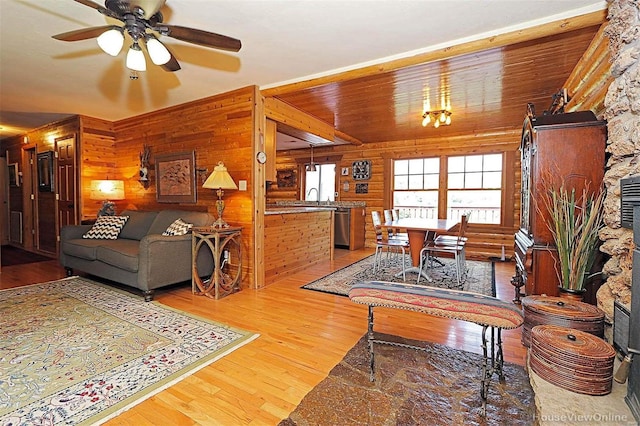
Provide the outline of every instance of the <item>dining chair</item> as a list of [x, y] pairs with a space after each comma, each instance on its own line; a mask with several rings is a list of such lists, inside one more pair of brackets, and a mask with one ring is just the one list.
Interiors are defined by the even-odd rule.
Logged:
[[[425, 260], [431, 268], [433, 265], [433, 259], [439, 254], [453, 254], [456, 268], [456, 276], [458, 285], [462, 285], [462, 278], [466, 271], [466, 255], [465, 250], [467, 238], [465, 236], [468, 224], [468, 219], [466, 215], [462, 215], [457, 237], [452, 235], [453, 239], [441, 239], [439, 243], [437, 239], [443, 236], [440, 236], [428, 241], [425, 237], [425, 242], [423, 247], [420, 252], [420, 260], [419, 269], [422, 270]], [[420, 281], [421, 274], [418, 274], [417, 283], [421, 282]]]
[[403, 281], [406, 281], [405, 264], [405, 260], [406, 250], [409, 249], [409, 244], [408, 240], [389, 238], [389, 235], [384, 233], [383, 231], [380, 212], [376, 211], [372, 211], [372, 221], [376, 237], [376, 246], [373, 269], [374, 274], [379, 270], [381, 263], [383, 251], [387, 251], [387, 263], [391, 253], [403, 255], [401, 260]]
[[[400, 239], [408, 241], [408, 234], [405, 232], [398, 232], [398, 228], [387, 228], [388, 230], [389, 238]], [[398, 215], [394, 214], [394, 210], [388, 210], [386, 209], [383, 211], [385, 222], [391, 222], [398, 219]]]

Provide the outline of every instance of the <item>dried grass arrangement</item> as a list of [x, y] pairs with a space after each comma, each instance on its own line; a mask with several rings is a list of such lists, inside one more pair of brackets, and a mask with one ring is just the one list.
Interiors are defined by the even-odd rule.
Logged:
[[556, 268], [561, 288], [576, 292], [584, 291], [586, 281], [594, 275], [589, 274], [594, 263], [599, 245], [599, 232], [603, 225], [603, 205], [605, 192], [601, 189], [595, 193], [591, 193], [586, 187], [577, 198], [576, 190], [567, 188], [564, 182], [557, 188], [550, 188], [543, 201], [550, 215], [548, 226], [553, 236], [557, 249], [559, 263]]

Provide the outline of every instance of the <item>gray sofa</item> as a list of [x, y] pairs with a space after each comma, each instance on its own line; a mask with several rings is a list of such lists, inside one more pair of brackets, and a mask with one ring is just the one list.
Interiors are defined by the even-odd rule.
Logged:
[[[191, 232], [184, 235], [165, 236], [160, 235], [178, 218], [195, 226], [211, 225], [215, 219], [210, 213], [174, 210], [165, 210], [157, 212], [126, 210], [118, 215], [130, 217], [116, 239], [86, 239], [82, 237], [93, 225], [73, 225], [63, 227], [61, 231], [61, 241], [59, 262], [67, 271], [67, 275], [72, 276], [75, 269], [100, 277], [140, 289], [143, 293], [146, 301], [152, 300], [154, 289], [180, 282], [191, 280], [192, 262], [192, 247]], [[210, 274], [213, 269], [213, 260], [210, 253], [200, 250], [197, 261], [199, 274]]]

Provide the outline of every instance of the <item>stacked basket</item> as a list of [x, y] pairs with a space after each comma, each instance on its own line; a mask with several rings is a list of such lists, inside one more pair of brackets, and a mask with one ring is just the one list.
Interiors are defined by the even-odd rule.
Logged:
[[531, 332], [531, 346], [529, 364], [533, 371], [546, 381], [565, 389], [582, 394], [593, 395], [605, 395], [611, 392], [615, 352], [612, 346], [603, 340], [589, 333], [569, 328], [552, 325], [539, 325], [534, 327]]

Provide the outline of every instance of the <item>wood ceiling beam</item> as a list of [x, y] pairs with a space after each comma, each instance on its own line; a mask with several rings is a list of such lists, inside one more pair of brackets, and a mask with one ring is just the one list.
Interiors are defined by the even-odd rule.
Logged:
[[316, 78], [262, 90], [263, 95], [270, 97], [291, 93], [331, 83], [340, 82], [374, 75], [383, 74], [394, 70], [428, 62], [446, 59], [461, 55], [510, 45], [568, 32], [592, 26], [599, 25], [606, 21], [607, 10], [602, 10], [587, 14], [510, 32], [440, 49], [386, 62], [340, 73]]
[[329, 141], [333, 142], [335, 138], [335, 130], [333, 126], [280, 100], [270, 97], [265, 97], [265, 114], [267, 118], [272, 120], [312, 134]]

